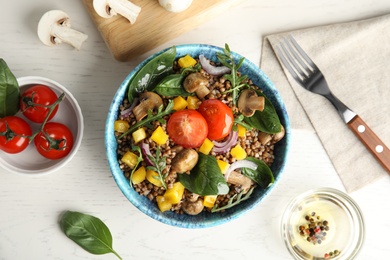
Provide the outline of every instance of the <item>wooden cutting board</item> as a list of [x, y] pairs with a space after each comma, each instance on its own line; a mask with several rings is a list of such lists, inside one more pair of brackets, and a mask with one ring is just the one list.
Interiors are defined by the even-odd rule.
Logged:
[[141, 7], [141, 11], [135, 23], [131, 24], [128, 20], [119, 15], [106, 19], [99, 16], [93, 8], [93, 0], [83, 0], [86, 7], [109, 49], [115, 58], [120, 61], [128, 61], [132, 58], [153, 49], [185, 32], [190, 30], [198, 26], [202, 23], [244, 0], [194, 0], [188, 9], [179, 13], [172, 13], [165, 10], [158, 2], [158, 0], [130, 0], [135, 4]]

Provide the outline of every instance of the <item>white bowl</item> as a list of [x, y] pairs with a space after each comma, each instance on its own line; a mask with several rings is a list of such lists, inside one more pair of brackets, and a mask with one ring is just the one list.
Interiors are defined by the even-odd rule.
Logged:
[[[25, 175], [29, 175], [33, 176], [49, 174], [59, 169], [69, 162], [77, 152], [82, 140], [84, 125], [82, 113], [77, 101], [69, 91], [62, 85], [52, 80], [43, 77], [35, 76], [26, 76], [17, 79], [21, 94], [29, 85], [40, 84], [46, 85], [51, 88], [58, 96], [65, 92], [65, 98], [60, 103], [56, 115], [49, 121], [62, 123], [69, 127], [74, 137], [74, 144], [70, 153], [65, 157], [61, 159], [55, 160], [46, 159], [36, 151], [33, 141], [25, 150], [16, 154], [9, 154], [0, 150], [0, 165], [9, 172]], [[37, 131], [41, 125], [32, 122], [25, 118], [20, 111], [17, 115], [27, 121], [31, 127], [33, 132]]]

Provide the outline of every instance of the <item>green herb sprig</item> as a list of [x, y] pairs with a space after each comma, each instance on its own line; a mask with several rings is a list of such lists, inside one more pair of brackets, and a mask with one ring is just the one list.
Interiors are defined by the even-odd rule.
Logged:
[[167, 186], [165, 182], [165, 178], [168, 176], [168, 172], [165, 174], [163, 174], [163, 171], [166, 167], [166, 158], [164, 155], [162, 158], [160, 148], [161, 147], [157, 146], [156, 151], [156, 156], [154, 157], [150, 155], [148, 155], [149, 158], [154, 165], [155, 166], [147, 166], [146, 168], [150, 170], [152, 170], [158, 173], [158, 176], [153, 176], [153, 177], [161, 182], [165, 190], [166, 188], [167, 190]]
[[153, 115], [151, 110], [148, 111], [148, 114], [146, 118], [138, 122], [129, 128], [126, 132], [119, 136], [119, 140], [120, 139], [129, 134], [130, 134], [136, 130], [140, 127], [145, 126], [149, 128], [153, 128], [152, 122], [157, 121], [158, 121], [163, 124], [167, 123], [166, 122], [163, 118], [164, 116], [168, 115], [173, 112], [173, 104], [174, 106], [173, 100], [169, 100], [169, 102], [164, 111], [163, 106], [162, 104], [158, 109], [157, 114]]
[[232, 92], [233, 103], [236, 105], [237, 100], [239, 95], [239, 90], [243, 87], [249, 87], [247, 83], [242, 83], [249, 77], [246, 75], [240, 75], [239, 76], [238, 71], [245, 59], [243, 56], [239, 61], [238, 64], [236, 64], [233, 56], [228, 45], [229, 44], [225, 44], [225, 48], [222, 53], [217, 53], [217, 57], [221, 64], [229, 68], [230, 68], [231, 72], [230, 74], [225, 74], [224, 77], [225, 78], [231, 83], [231, 89], [230, 89], [224, 92], [227, 93]]
[[228, 202], [225, 206], [219, 207], [218, 208], [217, 204], [212, 208], [211, 212], [216, 212], [228, 209], [237, 205], [243, 201], [249, 199], [254, 189], [254, 187], [252, 187], [245, 195], [244, 197], [244, 191], [242, 191], [238, 194], [236, 194], [230, 198]]

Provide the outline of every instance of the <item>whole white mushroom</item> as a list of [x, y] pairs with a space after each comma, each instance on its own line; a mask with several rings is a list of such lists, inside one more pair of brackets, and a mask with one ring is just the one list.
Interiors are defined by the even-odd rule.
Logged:
[[181, 12], [189, 8], [192, 3], [193, 0], [159, 0], [159, 4], [168, 11], [176, 13]]

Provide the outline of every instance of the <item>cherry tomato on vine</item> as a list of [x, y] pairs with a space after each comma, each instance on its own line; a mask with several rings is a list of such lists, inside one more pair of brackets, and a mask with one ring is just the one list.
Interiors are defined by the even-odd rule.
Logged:
[[42, 131], [34, 138], [34, 142], [36, 149], [40, 154], [46, 158], [54, 160], [62, 158], [69, 154], [72, 149], [73, 145], [73, 135], [69, 128], [63, 124], [55, 122], [47, 122], [44, 126]]
[[193, 148], [200, 147], [206, 138], [208, 133], [207, 122], [201, 114], [195, 110], [188, 109], [186, 110], [181, 110], [173, 113], [170, 117], [167, 124], [167, 130], [168, 134], [175, 144], [183, 146], [185, 148]]
[[208, 135], [207, 137], [211, 140], [218, 140], [222, 139], [227, 136], [231, 132], [234, 120], [233, 113], [230, 107], [229, 107], [221, 101], [216, 99], [209, 99], [202, 102], [199, 107], [198, 110], [206, 120], [208, 127]]
[[29, 125], [25, 120], [19, 117], [15, 116], [8, 116], [0, 119], [0, 149], [8, 153], [14, 154], [23, 151], [28, 145], [30, 141], [29, 137], [31, 137], [32, 133], [31, 127]]
[[[36, 123], [43, 123], [45, 119], [49, 112], [49, 106], [53, 104], [58, 98], [56, 94], [52, 89], [47, 86], [38, 84], [30, 87], [23, 92], [21, 96], [20, 103], [20, 109], [25, 117], [32, 121]], [[58, 104], [52, 112], [48, 120], [52, 119], [56, 113], [58, 109]]]

